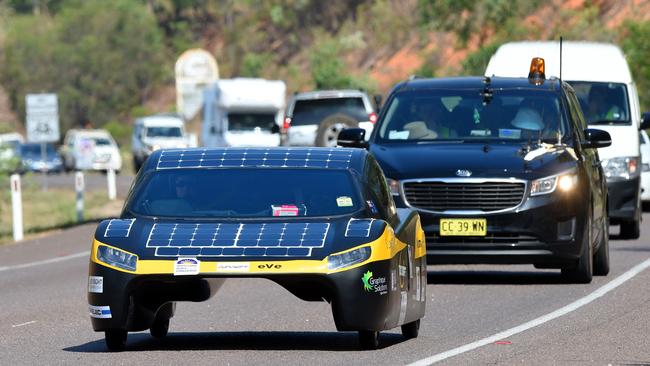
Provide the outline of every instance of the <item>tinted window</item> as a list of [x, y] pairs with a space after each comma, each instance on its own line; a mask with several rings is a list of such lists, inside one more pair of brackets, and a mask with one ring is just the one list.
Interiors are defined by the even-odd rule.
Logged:
[[531, 138], [557, 139], [558, 135], [566, 136], [569, 131], [558, 96], [553, 92], [537, 90], [508, 89], [502, 90], [494, 90], [491, 99], [485, 99], [478, 90], [469, 89], [465, 90], [414, 90], [399, 92], [392, 98], [380, 123], [379, 138], [386, 141], [393, 141], [460, 140], [527, 140]]
[[287, 216], [305, 216], [309, 217], [347, 214], [361, 209], [361, 203], [351, 176], [348, 171], [315, 169], [275, 169], [269, 168], [259, 169], [244, 168], [240, 169], [187, 169], [154, 171], [144, 178], [127, 204], [127, 209], [135, 214], [168, 217], [206, 218], [231, 218]]
[[621, 83], [605, 83], [595, 82], [569, 81], [576, 93], [578, 100], [588, 124], [608, 123], [630, 123], [630, 118], [629, 107], [626, 85]]
[[368, 114], [365, 109], [362, 99], [358, 97], [351, 97], [349, 98], [335, 98], [307, 100], [296, 100], [294, 106], [291, 125], [295, 126], [302, 125], [319, 124], [322, 120], [331, 115], [339, 113], [347, 115], [359, 121], [368, 121]]
[[107, 138], [95, 137], [97, 138], [92, 138], [96, 146], [108, 146], [112, 145], [110, 140]]
[[232, 131], [251, 131], [257, 128], [268, 130], [275, 124], [275, 113], [244, 113], [232, 112], [228, 114], [228, 129]]
[[146, 127], [146, 137], [182, 137], [182, 131], [180, 127]]

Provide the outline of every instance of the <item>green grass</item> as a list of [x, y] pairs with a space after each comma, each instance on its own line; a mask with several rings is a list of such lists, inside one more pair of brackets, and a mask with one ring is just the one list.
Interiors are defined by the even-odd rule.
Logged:
[[[40, 186], [29, 179], [25, 179], [22, 189], [23, 221], [25, 237], [41, 232], [71, 226], [77, 224], [75, 192], [71, 190], [51, 188], [44, 192]], [[118, 217], [123, 203], [122, 200], [109, 201], [105, 191], [92, 191], [86, 193], [84, 197], [84, 222], [94, 221], [109, 217]], [[13, 241], [13, 228], [11, 195], [6, 177], [1, 177], [0, 182], [2, 188], [0, 192], [0, 244]]]

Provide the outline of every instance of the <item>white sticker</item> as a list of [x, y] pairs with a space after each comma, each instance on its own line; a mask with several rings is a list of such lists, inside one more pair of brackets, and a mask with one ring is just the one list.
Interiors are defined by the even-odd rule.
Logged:
[[400, 294], [400, 300], [401, 298], [400, 305], [400, 312], [399, 317], [398, 324], [404, 324], [407, 309], [408, 301], [407, 291], [402, 291]]
[[403, 131], [391, 130], [389, 132], [389, 139], [394, 140], [404, 140], [408, 139], [410, 133], [411, 132], [407, 130]]
[[218, 272], [240, 273], [249, 272], [250, 268], [250, 262], [223, 262], [221, 263], [217, 263], [216, 270]]
[[397, 274], [396, 276], [397, 271], [394, 269], [392, 270], [391, 271], [391, 290], [393, 291], [397, 290]]
[[103, 277], [99, 276], [89, 276], [88, 283], [88, 292], [93, 293], [103, 293]]
[[416, 281], [416, 293], [414, 299], [418, 301], [422, 300], [421, 299], [421, 283], [420, 266], [416, 266], [416, 273], [415, 277]]
[[108, 318], [112, 318], [111, 309], [110, 311], [110, 306], [99, 306], [89, 305], [89, 312], [91, 317], [98, 318], [106, 319]]
[[183, 275], [194, 275], [199, 274], [200, 270], [200, 261], [195, 258], [179, 258], [174, 265], [174, 275], [178, 276]]
[[336, 202], [337, 200], [337, 206], [340, 207], [348, 207], [353, 206], [353, 203], [351, 198], [347, 196], [339, 196], [341, 197], [337, 197]]

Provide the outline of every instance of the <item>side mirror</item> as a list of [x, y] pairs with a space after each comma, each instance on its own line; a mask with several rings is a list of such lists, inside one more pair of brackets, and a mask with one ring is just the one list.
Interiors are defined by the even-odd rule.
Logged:
[[580, 144], [584, 148], [601, 148], [606, 147], [611, 145], [611, 137], [609, 133], [603, 130], [589, 128], [584, 130], [585, 136], [585, 140]]
[[375, 94], [373, 97], [375, 104], [377, 112], [378, 114], [381, 107], [382, 97], [383, 96], [379, 94]]
[[640, 129], [640, 130], [644, 130], [650, 128], [650, 112], [646, 112], [642, 114]]
[[280, 133], [280, 127], [275, 123], [273, 123], [270, 130], [272, 134]]
[[342, 147], [363, 148], [368, 148], [369, 145], [367, 141], [365, 141], [365, 135], [366, 131], [361, 128], [346, 128], [341, 131], [338, 136], [337, 141], [337, 145]]

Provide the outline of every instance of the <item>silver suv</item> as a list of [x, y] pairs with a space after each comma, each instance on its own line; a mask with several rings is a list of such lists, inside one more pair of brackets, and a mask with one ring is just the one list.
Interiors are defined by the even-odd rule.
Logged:
[[350, 127], [359, 127], [366, 130], [366, 136], [369, 136], [377, 119], [377, 114], [366, 93], [359, 90], [327, 90], [299, 93], [294, 95], [287, 107], [283, 128], [286, 135], [284, 144], [290, 146], [336, 146], [338, 134], [342, 129]]

